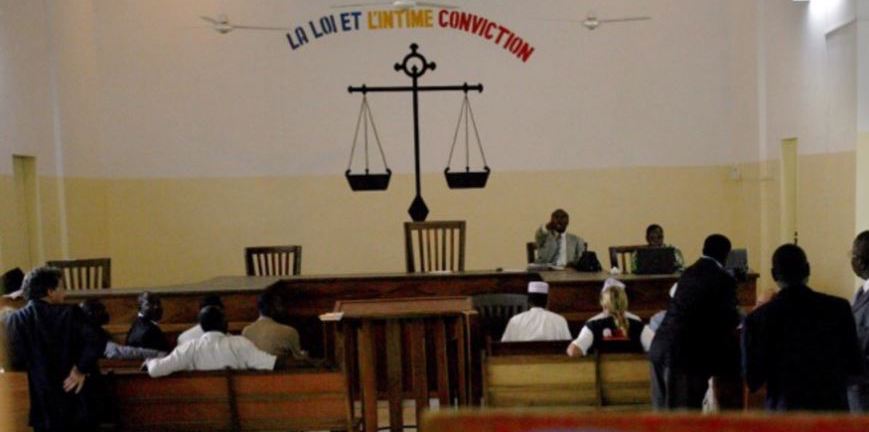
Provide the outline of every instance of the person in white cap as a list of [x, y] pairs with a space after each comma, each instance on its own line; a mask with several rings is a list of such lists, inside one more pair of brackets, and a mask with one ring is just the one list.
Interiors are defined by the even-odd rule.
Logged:
[[552, 340], [568, 340], [572, 338], [566, 319], [562, 316], [545, 309], [547, 303], [549, 285], [544, 282], [530, 282], [528, 286], [528, 302], [530, 309], [514, 316], [509, 321], [501, 340], [503, 342], [539, 341]]
[[608, 278], [605, 282], [601, 294], [600, 303], [603, 309], [601, 313], [588, 320], [582, 328], [578, 337], [568, 345], [567, 354], [572, 357], [586, 355], [603, 346], [608, 346], [614, 350], [642, 352], [648, 351], [655, 334], [642, 321], [639, 317], [627, 311], [628, 303], [624, 284], [613, 278]]

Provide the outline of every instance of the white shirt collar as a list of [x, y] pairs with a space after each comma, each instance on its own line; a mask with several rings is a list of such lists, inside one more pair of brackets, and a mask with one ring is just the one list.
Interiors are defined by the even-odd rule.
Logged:
[[862, 287], [863, 292], [865, 293], [869, 293], [869, 279], [867, 279], [864, 283]]
[[717, 260], [716, 259], [709, 256], [703, 255], [701, 255], [701, 258], [704, 258], [713, 261], [719, 268], [724, 269], [724, 266]]

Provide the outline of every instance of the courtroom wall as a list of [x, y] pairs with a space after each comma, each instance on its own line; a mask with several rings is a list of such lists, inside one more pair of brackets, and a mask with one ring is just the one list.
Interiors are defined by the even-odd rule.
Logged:
[[[39, 106], [57, 115], [28, 114], [26, 118], [57, 135], [23, 137], [27, 144], [44, 143], [55, 152], [36, 155], [63, 181], [53, 182], [51, 227], [44, 258], [112, 256], [116, 285], [141, 285], [195, 281], [218, 274], [241, 274], [244, 245], [294, 243], [304, 245], [304, 273], [336, 273], [403, 270], [401, 229], [412, 194], [412, 135], [409, 96], [370, 95], [370, 102], [391, 168], [395, 173], [389, 192], [352, 194], [341, 176], [347, 165], [360, 98], [346, 93], [347, 85], [405, 84], [407, 80], [391, 68], [413, 41], [439, 66], [424, 83], [484, 82], [486, 91], [470, 97], [493, 174], [486, 190], [448, 191], [442, 179], [461, 96], [429, 93], [421, 97], [423, 189], [434, 219], [469, 220], [468, 268], [522, 267], [525, 243], [554, 207], [563, 207], [572, 214], [571, 230], [586, 238], [606, 264], [606, 246], [641, 242], [645, 225], [656, 221], [667, 228], [667, 240], [683, 248], [688, 259], [697, 258], [703, 237], [713, 231], [723, 232], [751, 250], [752, 266], [766, 272], [770, 252], [778, 243], [777, 145], [781, 138], [798, 136], [801, 144], [801, 191], [820, 194], [801, 201], [801, 220], [818, 220], [824, 228], [802, 234], [811, 258], [826, 253], [831, 262], [814, 267], [825, 291], [833, 291], [843, 273], [834, 253], [854, 231], [853, 199], [827, 207], [854, 188], [853, 143], [847, 140], [848, 127], [826, 127], [842, 102], [848, 86], [832, 86], [848, 71], [841, 61], [830, 71], [825, 32], [848, 15], [848, 0], [809, 21], [807, 6], [787, 0], [707, 2], [678, 0], [608, 1], [604, 4], [506, 1], [462, 2], [462, 10], [501, 23], [535, 47], [526, 62], [479, 36], [446, 28], [360, 30], [323, 36], [293, 50], [283, 34], [235, 31], [223, 36], [206, 27], [197, 16], [224, 13], [241, 24], [297, 26], [337, 12], [317, 2], [264, 0], [259, 2], [84, 1], [45, 2], [46, 8], [27, 13], [52, 25], [34, 26], [29, 41], [62, 40], [53, 57], [46, 53], [33, 78], [55, 65], [57, 93]], [[549, 18], [583, 18], [590, 9], [607, 16], [651, 15], [654, 20], [587, 31], [578, 24], [544, 21]], [[37, 83], [13, 84], [16, 92], [39, 94]], [[16, 225], [9, 217], [0, 216], [0, 237]], [[11, 43], [28, 33], [10, 33]]]

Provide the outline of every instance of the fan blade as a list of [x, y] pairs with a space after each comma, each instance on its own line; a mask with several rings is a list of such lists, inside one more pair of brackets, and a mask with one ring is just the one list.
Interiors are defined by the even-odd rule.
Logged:
[[581, 24], [585, 22], [585, 20], [566, 19], [558, 18], [534, 18], [532, 19], [541, 21], [562, 22], [579, 23]]
[[623, 18], [603, 19], [597, 19], [601, 23], [607, 23], [624, 22], [643, 21], [647, 20], [651, 20], [652, 18], [648, 16], [643, 16], [641, 17], [627, 17]]
[[213, 18], [206, 16], [200, 16], [201, 19], [214, 25], [216, 25], [220, 24], [220, 22]]
[[281, 31], [288, 31], [291, 29], [284, 27], [278, 27], [262, 26], [240, 25], [231, 25], [235, 29], [241, 29], [258, 30]]
[[375, 2], [373, 3], [362, 3], [348, 4], [334, 5], [330, 8], [346, 8], [367, 7], [390, 6], [394, 5], [392, 2]]
[[445, 9], [457, 9], [460, 7], [453, 5], [444, 4], [432, 2], [417, 1], [416, 4], [419, 7], [427, 7]]

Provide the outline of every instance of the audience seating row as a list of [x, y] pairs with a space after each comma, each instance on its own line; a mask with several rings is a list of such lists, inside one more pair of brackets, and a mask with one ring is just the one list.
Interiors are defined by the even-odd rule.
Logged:
[[[174, 431], [207, 430], [211, 432], [226, 431], [309, 430], [358, 431], [360, 422], [351, 416], [346, 377], [342, 372], [330, 370], [302, 369], [283, 371], [240, 371], [184, 372], [161, 378], [151, 378], [146, 373], [130, 368], [131, 362], [109, 362], [102, 365], [115, 368], [104, 375], [110, 417], [106, 420], [103, 428], [118, 431]], [[2, 425], [14, 431], [26, 430], [28, 403], [26, 373], [0, 373], [2, 387], [15, 391], [14, 405], [10, 406], [14, 426]]]

